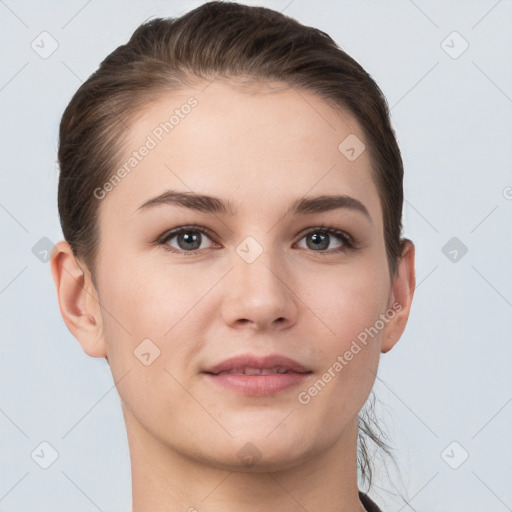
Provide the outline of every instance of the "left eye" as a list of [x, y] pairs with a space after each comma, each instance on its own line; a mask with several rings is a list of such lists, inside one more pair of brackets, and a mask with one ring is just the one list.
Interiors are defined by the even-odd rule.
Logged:
[[332, 229], [318, 229], [318, 228], [306, 234], [301, 240], [306, 240], [306, 248], [311, 249], [315, 252], [319, 252], [326, 251], [331, 244], [332, 237], [339, 240], [338, 244], [334, 247], [329, 247], [332, 249], [341, 250], [353, 247], [352, 246], [349, 237], [344, 233], [340, 231]]

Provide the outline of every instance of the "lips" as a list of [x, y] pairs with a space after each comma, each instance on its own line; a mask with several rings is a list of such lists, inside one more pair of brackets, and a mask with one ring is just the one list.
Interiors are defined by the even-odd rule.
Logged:
[[245, 375], [258, 375], [281, 374], [288, 373], [291, 371], [285, 368], [276, 367], [276, 368], [265, 369], [259, 368], [236, 368], [218, 373], [216, 375], [234, 374]]
[[305, 367], [292, 359], [278, 355], [272, 355], [261, 357], [250, 355], [243, 355], [228, 359], [206, 370], [206, 373], [217, 375], [222, 374], [258, 375], [295, 373], [309, 373], [310, 371]]
[[258, 357], [250, 355], [243, 355], [228, 359], [204, 371], [208, 379], [223, 388], [235, 393], [250, 396], [264, 396], [273, 395], [302, 383], [313, 372], [290, 358], [278, 355], [273, 355], [262, 357]]

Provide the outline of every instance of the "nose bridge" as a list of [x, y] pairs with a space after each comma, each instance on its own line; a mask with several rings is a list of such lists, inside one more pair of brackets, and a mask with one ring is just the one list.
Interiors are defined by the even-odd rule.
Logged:
[[289, 287], [285, 267], [278, 253], [272, 248], [265, 247], [264, 242], [260, 243], [255, 237], [249, 236], [237, 246], [233, 255], [233, 269], [230, 273], [230, 285], [227, 294], [229, 298], [225, 301], [224, 308], [225, 319], [229, 323], [240, 321], [249, 321], [262, 327], [271, 323], [276, 320], [294, 321], [297, 309], [294, 299]]
[[262, 289], [265, 288], [269, 291], [268, 286], [275, 292], [284, 286], [283, 277], [279, 275], [283, 270], [284, 267], [279, 255], [274, 248], [269, 246], [270, 242], [268, 240], [259, 242], [254, 236], [248, 236], [236, 247], [235, 254], [235, 271], [239, 278], [248, 286]]

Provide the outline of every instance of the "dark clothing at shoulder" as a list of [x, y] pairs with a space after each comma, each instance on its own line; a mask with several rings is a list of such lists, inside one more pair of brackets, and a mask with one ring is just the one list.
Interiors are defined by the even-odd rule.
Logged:
[[369, 496], [364, 493], [360, 491], [359, 492], [359, 497], [362, 503], [368, 512], [382, 512], [380, 508], [369, 498]]

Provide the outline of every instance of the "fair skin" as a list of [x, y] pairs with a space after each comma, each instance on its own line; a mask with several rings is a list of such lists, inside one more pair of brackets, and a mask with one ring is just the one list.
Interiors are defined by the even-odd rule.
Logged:
[[[394, 346], [405, 328], [414, 290], [414, 245], [406, 243], [395, 278], [390, 278], [383, 234], [383, 217], [368, 150], [351, 162], [337, 148], [350, 133], [366, 141], [354, 116], [336, 111], [314, 94], [285, 87], [260, 87], [249, 93], [219, 79], [209, 84], [167, 93], [138, 114], [125, 141], [126, 161], [157, 125], [194, 95], [199, 104], [99, 203], [100, 244], [96, 259], [95, 287], [84, 263], [75, 260], [67, 242], [57, 243], [52, 256], [52, 269], [63, 319], [88, 356], [107, 357], [121, 400], [131, 455], [134, 512], [200, 511], [365, 511], [358, 497], [356, 470], [357, 416], [373, 386], [380, 356]], [[256, 376], [266, 393], [252, 394], [218, 384], [219, 378], [204, 372], [227, 358], [247, 354], [256, 358], [278, 354], [292, 359], [307, 369], [298, 382], [276, 392], [269, 391], [264, 376]], [[396, 303], [402, 306], [342, 369], [305, 405], [298, 400], [299, 393], [309, 390], [348, 349], [359, 334], [371, 326]], [[169, 190], [208, 195], [231, 203], [238, 213], [200, 211], [169, 203], [140, 208], [143, 203]], [[290, 203], [300, 199], [332, 194], [350, 196], [367, 210], [348, 205], [320, 213], [286, 213]], [[133, 352], [147, 338], [161, 353], [147, 367]], [[318, 243], [322, 226], [339, 229], [358, 241], [354, 250], [335, 234], [326, 235], [324, 245]], [[251, 263], [236, 250], [249, 235], [259, 245], [240, 246], [252, 254], [260, 248], [263, 252]], [[156, 244], [162, 234], [180, 226], [192, 226], [186, 238], [175, 236]], [[209, 230], [206, 235], [194, 232], [195, 225]]]

